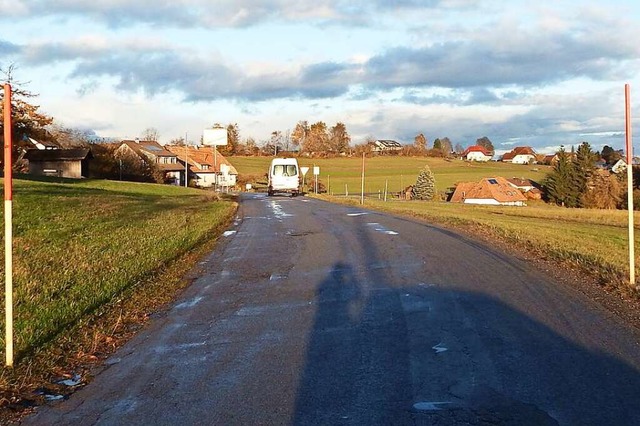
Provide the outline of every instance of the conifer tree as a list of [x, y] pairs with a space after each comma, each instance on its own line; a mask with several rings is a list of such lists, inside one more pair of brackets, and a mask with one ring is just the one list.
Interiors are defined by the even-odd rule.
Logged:
[[553, 170], [545, 179], [544, 186], [548, 200], [556, 204], [568, 207], [578, 207], [581, 194], [578, 187], [578, 180], [576, 177], [576, 169], [568, 154], [565, 152], [564, 147], [561, 147], [557, 154], [558, 159]]
[[420, 172], [418, 176], [417, 180], [412, 191], [412, 198], [420, 200], [431, 200], [434, 198], [436, 189], [435, 188], [435, 178], [433, 173], [427, 164]]
[[593, 175], [595, 172], [595, 162], [598, 157], [592, 150], [588, 142], [582, 142], [576, 152], [574, 166], [575, 170], [576, 188], [579, 194], [579, 207], [583, 207], [582, 197], [588, 192], [588, 185], [591, 180]]

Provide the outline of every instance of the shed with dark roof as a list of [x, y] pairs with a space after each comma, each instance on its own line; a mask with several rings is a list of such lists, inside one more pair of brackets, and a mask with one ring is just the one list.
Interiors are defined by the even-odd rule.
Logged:
[[94, 158], [89, 148], [74, 148], [72, 149], [53, 149], [49, 150], [31, 149], [27, 151], [24, 157], [29, 163], [28, 169], [30, 174], [44, 176], [54, 176], [68, 178], [77, 178], [88, 177], [89, 161]]

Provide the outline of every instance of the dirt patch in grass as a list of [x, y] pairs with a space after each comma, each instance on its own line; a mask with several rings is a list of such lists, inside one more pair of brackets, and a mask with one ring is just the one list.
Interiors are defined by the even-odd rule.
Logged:
[[[49, 398], [65, 398], [91, 381], [106, 359], [138, 332], [149, 319], [166, 311], [186, 287], [198, 276], [199, 268], [196, 263], [214, 248], [219, 241], [213, 237], [221, 234], [228, 222], [211, 231], [211, 237], [191, 251], [174, 260], [145, 279], [126, 289], [113, 301], [101, 307], [91, 316], [83, 320], [39, 350], [20, 360], [14, 369], [3, 368], [0, 377], [0, 425], [16, 422], [33, 411], [33, 407], [45, 404]], [[59, 383], [68, 379], [67, 384]]]

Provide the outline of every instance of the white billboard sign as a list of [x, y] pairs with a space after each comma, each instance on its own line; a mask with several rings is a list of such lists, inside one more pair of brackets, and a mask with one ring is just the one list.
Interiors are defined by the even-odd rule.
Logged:
[[228, 141], [227, 140], [227, 130], [224, 128], [213, 128], [211, 129], [204, 129], [203, 134], [203, 144], [206, 145], [218, 146], [227, 145]]
[[313, 174], [317, 176], [318, 175], [320, 174], [320, 167], [318, 166], [314, 166], [313, 169]]

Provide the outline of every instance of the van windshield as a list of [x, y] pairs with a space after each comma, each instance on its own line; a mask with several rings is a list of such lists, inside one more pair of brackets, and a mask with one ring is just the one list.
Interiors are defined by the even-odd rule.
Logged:
[[273, 175], [276, 176], [296, 176], [297, 174], [297, 167], [294, 165], [275, 165], [273, 171]]

